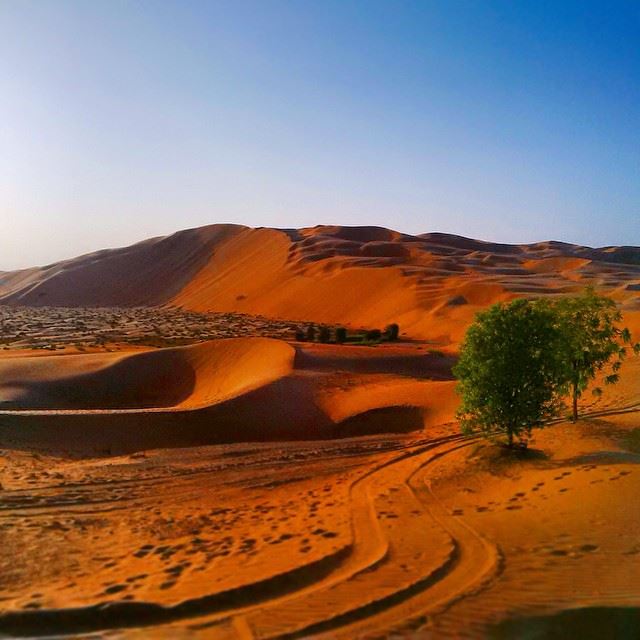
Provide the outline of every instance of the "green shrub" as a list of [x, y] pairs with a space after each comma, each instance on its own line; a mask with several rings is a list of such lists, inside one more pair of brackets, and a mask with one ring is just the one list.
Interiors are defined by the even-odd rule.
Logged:
[[399, 336], [399, 326], [396, 322], [388, 325], [385, 329], [384, 333], [385, 339], [390, 341], [394, 341], [398, 340]]
[[329, 327], [325, 326], [321, 326], [319, 332], [319, 336], [318, 338], [320, 343], [329, 343], [331, 340], [331, 331]]
[[309, 325], [307, 328], [306, 333], [306, 337], [309, 342], [314, 342], [316, 338], [316, 329], [314, 325]]

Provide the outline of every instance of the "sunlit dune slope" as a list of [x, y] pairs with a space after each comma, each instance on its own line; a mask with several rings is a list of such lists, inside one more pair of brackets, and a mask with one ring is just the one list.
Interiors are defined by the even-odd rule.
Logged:
[[3, 303], [34, 306], [138, 306], [162, 304], [182, 289], [209, 260], [215, 247], [226, 239], [242, 231], [244, 227], [222, 224], [181, 231], [170, 236], [150, 239], [124, 248], [103, 250], [46, 266], [0, 274], [0, 299]]
[[372, 327], [398, 321], [405, 335], [457, 344], [476, 311], [489, 304], [519, 296], [553, 295], [577, 291], [591, 283], [617, 299], [635, 327], [640, 325], [640, 247], [608, 247], [596, 249], [557, 242], [516, 245], [491, 243], [445, 234], [434, 233], [413, 236], [378, 227], [321, 226], [299, 230], [255, 229], [233, 225], [211, 225], [140, 243], [124, 249], [107, 250], [44, 267], [0, 275], [0, 304], [67, 306], [107, 306], [174, 305], [197, 311], [234, 311], [297, 320]]
[[295, 350], [281, 341], [262, 338], [243, 338], [214, 341], [191, 346], [129, 354], [116, 353], [64, 356], [13, 358], [0, 361], [0, 401], [5, 408], [42, 409], [114, 409], [168, 407], [188, 409], [215, 404], [267, 383], [291, 371]]

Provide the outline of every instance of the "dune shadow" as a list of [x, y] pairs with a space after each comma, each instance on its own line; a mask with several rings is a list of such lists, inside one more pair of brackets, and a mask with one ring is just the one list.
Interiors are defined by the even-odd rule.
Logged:
[[496, 640], [565, 640], [569, 637], [584, 640], [600, 640], [607, 638], [618, 640], [640, 640], [640, 607], [586, 607], [562, 611], [548, 616], [537, 616], [509, 619], [502, 622], [488, 630], [487, 637]]
[[137, 354], [130, 356], [101, 369], [54, 380], [34, 381], [25, 384], [20, 380], [5, 380], [2, 384], [21, 387], [23, 391], [20, 397], [14, 401], [3, 403], [6, 409], [114, 409], [171, 407], [189, 397], [195, 388], [196, 373], [179, 350], [162, 350]]
[[333, 437], [341, 438], [366, 434], [395, 433], [405, 433], [423, 429], [423, 411], [421, 407], [409, 406], [391, 406], [372, 409], [350, 417], [335, 425], [332, 431]]
[[345, 355], [332, 353], [331, 354], [309, 353], [304, 348], [296, 347], [295, 368], [327, 372], [344, 371], [353, 373], [368, 374], [382, 373], [413, 377], [420, 379], [453, 380], [452, 368], [456, 361], [456, 357], [432, 353], [393, 355], [383, 354], [379, 356], [357, 357], [359, 347], [355, 345], [346, 345], [354, 351]]

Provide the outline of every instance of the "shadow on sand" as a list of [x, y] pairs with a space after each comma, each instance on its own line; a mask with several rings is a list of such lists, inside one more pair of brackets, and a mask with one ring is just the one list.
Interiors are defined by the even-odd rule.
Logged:
[[504, 621], [489, 630], [488, 637], [497, 640], [564, 640], [568, 638], [574, 638], [582, 640], [636, 640], [640, 639], [640, 607], [588, 607], [562, 611], [554, 615], [519, 618]]

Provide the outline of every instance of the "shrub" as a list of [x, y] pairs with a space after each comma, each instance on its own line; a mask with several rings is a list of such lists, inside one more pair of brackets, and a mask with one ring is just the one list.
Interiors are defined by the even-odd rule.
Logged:
[[384, 333], [386, 339], [390, 341], [394, 341], [398, 340], [399, 336], [399, 326], [396, 322], [388, 325], [385, 329]]
[[366, 339], [369, 341], [379, 341], [381, 338], [381, 331], [378, 329], [371, 329], [366, 332]]
[[325, 326], [321, 326], [319, 332], [319, 341], [323, 343], [329, 343], [331, 340], [331, 331], [329, 327]]
[[346, 342], [347, 338], [347, 332], [346, 328], [342, 327], [337, 327], [335, 331], [335, 341], [340, 344]]
[[309, 325], [307, 328], [306, 333], [306, 337], [308, 341], [313, 342], [315, 341], [316, 335], [316, 329], [313, 325]]
[[301, 342], [305, 341], [306, 340], [306, 336], [305, 332], [301, 329], [297, 328], [295, 332], [295, 340]]

